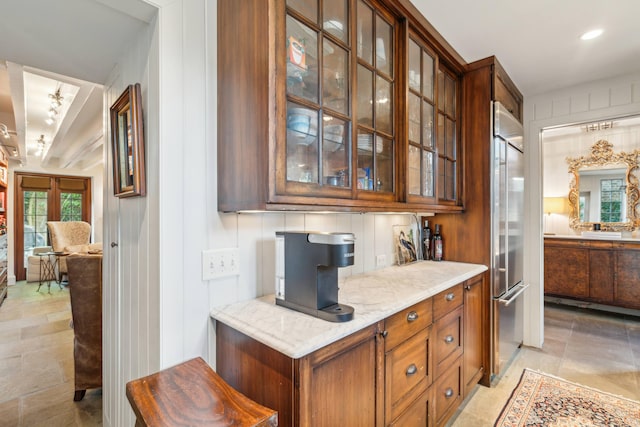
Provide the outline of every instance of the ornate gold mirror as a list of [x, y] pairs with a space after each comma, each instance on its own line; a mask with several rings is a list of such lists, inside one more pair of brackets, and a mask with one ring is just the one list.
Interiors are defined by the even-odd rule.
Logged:
[[569, 193], [570, 218], [570, 227], [575, 230], [592, 230], [595, 223], [600, 225], [602, 231], [631, 231], [640, 224], [640, 216], [638, 209], [640, 194], [636, 172], [638, 168], [638, 158], [640, 150], [635, 150], [631, 153], [620, 152], [614, 153], [612, 144], [604, 140], [599, 140], [591, 148], [591, 155], [566, 159], [569, 166], [568, 172], [572, 174]]

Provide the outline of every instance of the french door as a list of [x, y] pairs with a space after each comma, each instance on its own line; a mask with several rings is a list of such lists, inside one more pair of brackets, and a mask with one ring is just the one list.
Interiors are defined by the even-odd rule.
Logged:
[[28, 257], [33, 254], [33, 247], [49, 246], [49, 239], [47, 227], [47, 221], [83, 221], [90, 222], [91, 214], [91, 177], [81, 177], [15, 172], [15, 191], [16, 195], [14, 229], [15, 267], [16, 280], [24, 280], [26, 276], [26, 269]]

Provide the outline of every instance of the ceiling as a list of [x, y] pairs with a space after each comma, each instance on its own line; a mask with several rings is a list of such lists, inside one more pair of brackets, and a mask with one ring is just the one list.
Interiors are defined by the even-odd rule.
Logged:
[[[0, 27], [0, 40], [11, 40], [0, 44], [0, 122], [9, 126], [10, 140], [0, 139], [11, 155], [14, 146], [18, 154], [13, 161], [29, 167], [89, 168], [102, 160], [102, 88], [127, 42], [155, 18], [156, 8], [141, 0], [22, 0], [3, 3], [3, 23]], [[636, 0], [535, 0], [525, 1], [489, 0], [412, 0], [418, 9], [468, 63], [495, 54], [525, 97], [573, 85], [640, 71], [640, 38], [637, 34], [637, 18], [640, 14], [640, 2]], [[67, 114], [51, 126], [45, 124], [49, 94], [60, 88], [66, 103], [62, 108]], [[602, 36], [587, 43], [578, 39], [582, 33], [596, 27], [605, 29]], [[35, 156], [39, 135], [45, 135], [46, 147], [44, 156]]]
[[[12, 41], [0, 43], [0, 122], [8, 126], [10, 139], [0, 138], [14, 167], [21, 164], [31, 170], [42, 168], [71, 168], [84, 170], [95, 166], [103, 161], [103, 132], [102, 85], [106, 83], [128, 41], [132, 39], [154, 19], [156, 9], [140, 0], [23, 0], [2, 3], [3, 22], [0, 28], [0, 40]], [[55, 122], [49, 126], [45, 121], [50, 107], [50, 95], [59, 90], [63, 99]], [[44, 150], [40, 155], [38, 140], [42, 134], [46, 142]]]

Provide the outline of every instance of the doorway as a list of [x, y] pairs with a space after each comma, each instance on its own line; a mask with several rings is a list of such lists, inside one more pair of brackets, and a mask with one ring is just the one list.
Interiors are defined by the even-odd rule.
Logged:
[[26, 271], [28, 257], [32, 254], [35, 247], [50, 246], [47, 225], [47, 221], [80, 221], [91, 222], [91, 177], [84, 177], [66, 176], [15, 172], [15, 191], [16, 197], [14, 227], [15, 268], [16, 280], [25, 280], [27, 276]]

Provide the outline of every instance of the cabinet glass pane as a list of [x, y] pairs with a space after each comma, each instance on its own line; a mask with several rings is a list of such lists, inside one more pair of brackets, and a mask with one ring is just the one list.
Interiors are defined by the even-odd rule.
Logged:
[[411, 144], [409, 147], [408, 172], [408, 188], [409, 194], [417, 195], [421, 195], [421, 157], [422, 149]]
[[359, 123], [372, 127], [373, 125], [373, 79], [372, 72], [363, 66], [358, 64], [357, 75], [357, 118]]
[[438, 161], [438, 196], [441, 200], [445, 198], [445, 160], [439, 156]]
[[456, 139], [455, 122], [448, 118], [445, 119], [446, 125], [445, 135], [446, 155], [447, 157], [455, 161], [456, 155]]
[[434, 197], [434, 182], [433, 175], [434, 177], [433, 158], [433, 153], [425, 150], [423, 150], [423, 186], [424, 196], [429, 197]]
[[357, 48], [357, 57], [369, 64], [372, 64], [373, 44], [373, 12], [371, 8], [362, 1], [358, 1], [356, 22]]
[[408, 104], [409, 140], [416, 143], [421, 144], [420, 137], [421, 120], [420, 113], [420, 98], [412, 93], [409, 93], [409, 100]]
[[433, 89], [434, 67], [434, 59], [427, 52], [423, 52], [423, 75], [422, 82], [423, 80], [422, 94], [431, 100], [433, 100]]
[[348, 83], [349, 79], [348, 68], [348, 55], [347, 51], [328, 40], [324, 38], [323, 47], [323, 105], [341, 113], [346, 115], [348, 112]]
[[437, 99], [438, 109], [441, 111], [445, 111], [445, 92], [444, 75], [442, 71], [438, 69], [437, 74]]
[[450, 76], [446, 75], [445, 78], [445, 112], [450, 116], [455, 116], [456, 112], [456, 91], [455, 82]]
[[[373, 164], [373, 135], [370, 133], [358, 132], [357, 151], [357, 163], [358, 167], [357, 172], [357, 188], [363, 190], [373, 190], [374, 175]], [[380, 151], [383, 149], [380, 146]]]
[[375, 191], [393, 192], [393, 177], [394, 169], [393, 144], [393, 140], [380, 136], [376, 136], [376, 172], [375, 174], [376, 180], [374, 184]]
[[445, 155], [445, 115], [438, 113], [437, 132], [437, 150], [440, 155]]
[[287, 104], [287, 180], [301, 182], [318, 182], [318, 112], [301, 106], [291, 102]]
[[318, 17], [318, 0], [287, 0], [287, 6], [291, 7], [312, 21], [317, 23]]
[[434, 113], [434, 109], [432, 105], [427, 102], [422, 102], [423, 107], [422, 112], [423, 114], [422, 119], [422, 123], [423, 139], [422, 141], [423, 147], [433, 148], [433, 133]]
[[391, 83], [386, 80], [382, 77], [376, 75], [376, 113], [375, 111], [376, 119], [376, 127], [377, 129], [387, 133], [392, 133], [393, 127], [392, 104]]
[[348, 0], [323, 0], [323, 20], [324, 18], [323, 26], [323, 30], [348, 44], [349, 35], [348, 26]]
[[314, 102], [318, 101], [319, 86], [318, 69], [318, 49], [317, 42], [318, 36], [315, 31], [290, 16], [287, 16], [286, 27], [287, 75], [287, 93], [307, 99]]
[[346, 122], [331, 116], [325, 115], [323, 119], [323, 184], [332, 186], [349, 187], [351, 183], [350, 177], [349, 158], [349, 134]]
[[456, 163], [449, 161], [445, 161], [446, 167], [446, 171], [445, 198], [449, 200], [454, 200], [456, 196], [455, 187], [456, 189], [455, 169]]
[[376, 18], [376, 68], [381, 71], [389, 75], [392, 75], [393, 63], [393, 44], [392, 27], [378, 15]]
[[421, 50], [417, 43], [410, 39], [409, 44], [409, 73], [408, 77], [410, 89], [420, 92], [421, 90]]

